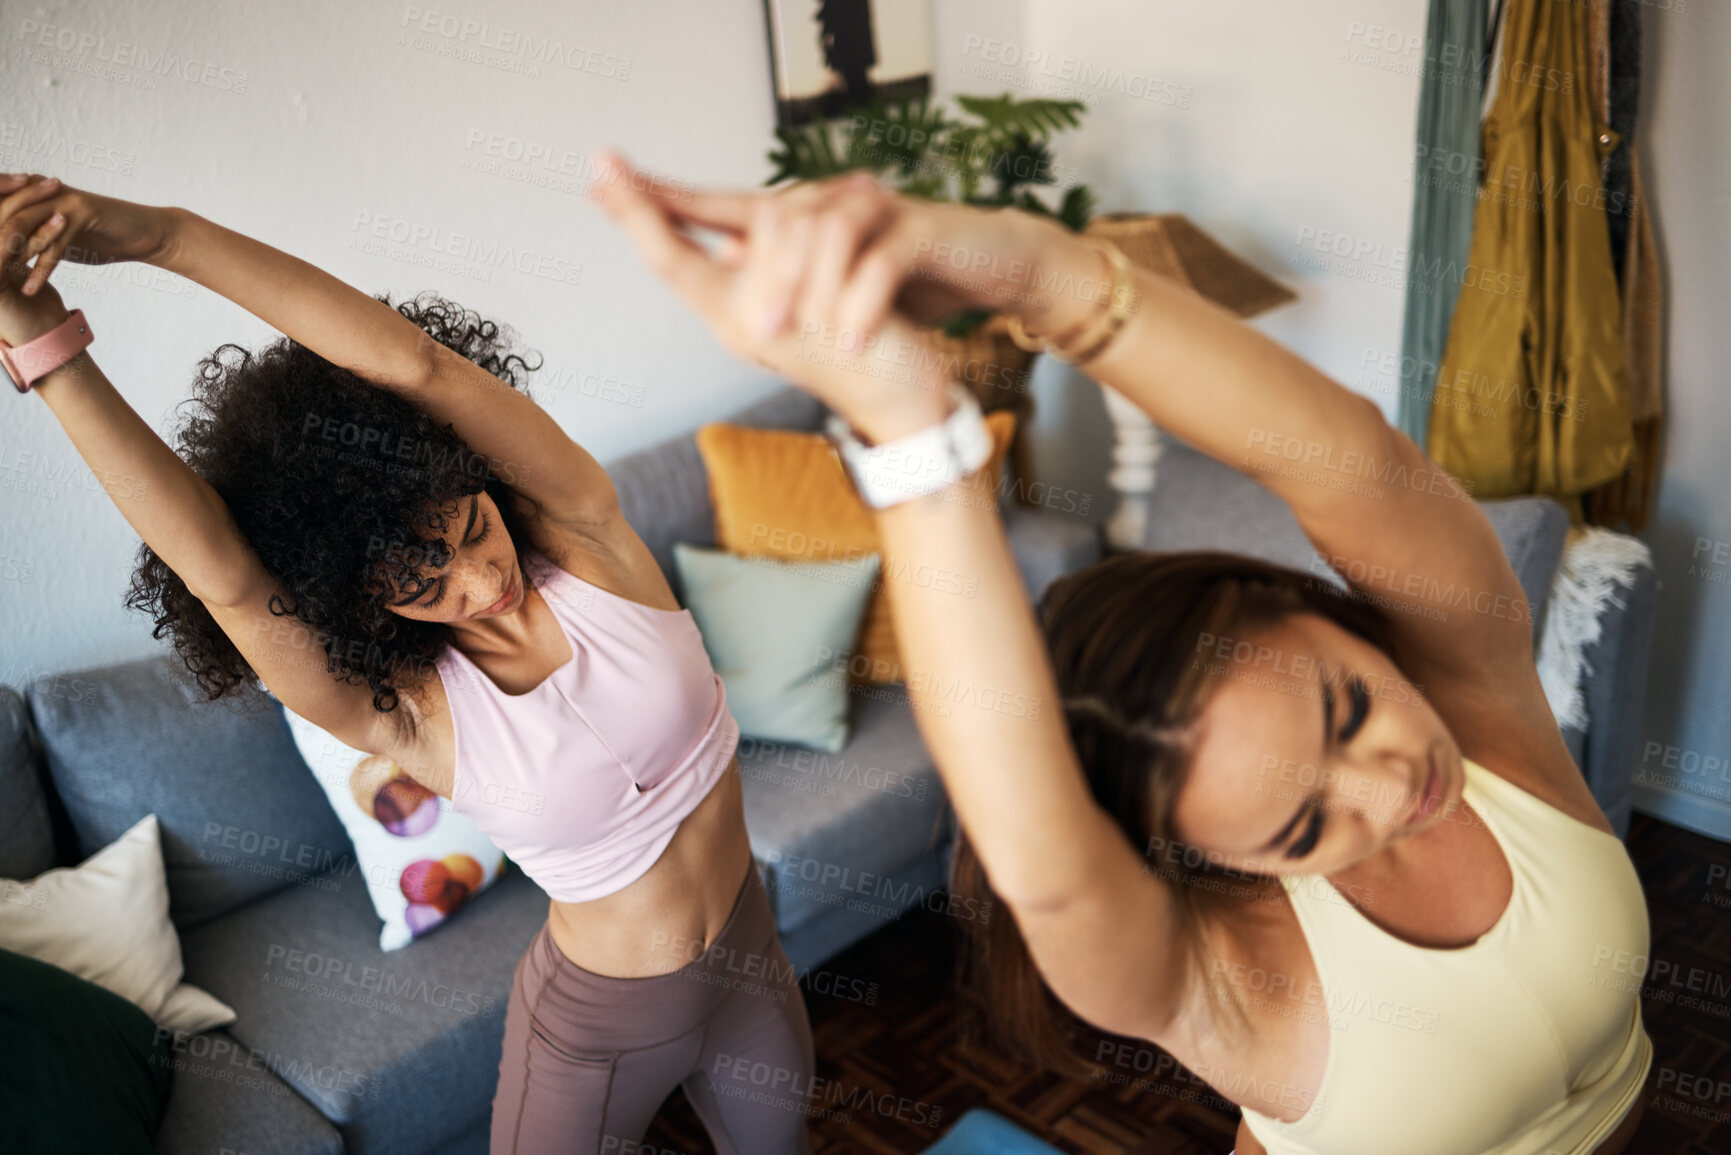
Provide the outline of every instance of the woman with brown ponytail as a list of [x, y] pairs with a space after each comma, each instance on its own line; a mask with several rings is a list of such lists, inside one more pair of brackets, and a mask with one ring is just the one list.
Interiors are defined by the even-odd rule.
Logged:
[[[891, 582], [890, 597], [917, 720], [963, 828], [954, 886], [1003, 903], [983, 945], [986, 988], [1012, 1036], [1037, 1049], [1065, 1046], [1067, 1016], [1160, 1046], [1245, 1110], [1239, 1150], [1283, 1155], [1614, 1155], [1634, 1132], [1652, 1052], [1634, 984], [1613, 960], [1645, 955], [1650, 931], [1634, 866], [1566, 750], [1534, 669], [1531, 611], [1480, 507], [1375, 407], [1232, 315], [1094, 241], [1034, 215], [905, 199], [858, 175], [763, 192], [707, 192], [682, 202], [609, 181], [602, 201], [645, 256], [733, 351], [773, 368], [821, 398], [847, 423], [837, 447], [876, 518], [886, 557], [976, 576], [975, 597]], [[977, 418], [916, 326], [966, 306], [996, 309], [1141, 407], [1158, 425], [1277, 492], [1320, 552], [1378, 580], [1342, 593], [1306, 574], [1224, 554], [1120, 554], [1058, 581], [1031, 608], [989, 493], [978, 495]], [[721, 233], [713, 251], [682, 235], [687, 224]]]

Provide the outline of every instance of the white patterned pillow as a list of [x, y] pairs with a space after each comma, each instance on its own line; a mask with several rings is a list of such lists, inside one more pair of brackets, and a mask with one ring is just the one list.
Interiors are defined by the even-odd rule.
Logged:
[[494, 882], [504, 869], [505, 856], [469, 818], [451, 811], [449, 802], [414, 781], [393, 760], [354, 749], [284, 706], [283, 712], [300, 753], [320, 783], [350, 837], [372, 901], [381, 919], [380, 950], [398, 950], [456, 913], [469, 898]]

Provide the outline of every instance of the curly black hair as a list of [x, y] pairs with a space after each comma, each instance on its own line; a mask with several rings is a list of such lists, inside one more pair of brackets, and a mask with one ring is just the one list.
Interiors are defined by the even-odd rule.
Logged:
[[[193, 397], [180, 403], [197, 407], [178, 435], [177, 453], [224, 499], [238, 529], [290, 598], [271, 598], [270, 613], [295, 618], [309, 626], [325, 650], [326, 670], [347, 684], [367, 683], [380, 713], [395, 713], [400, 733], [412, 726], [399, 709], [399, 691], [421, 680], [453, 635], [448, 624], [407, 619], [385, 607], [386, 592], [424, 589], [419, 568], [447, 565], [454, 552], [439, 536], [460, 500], [483, 489], [493, 498], [520, 555], [528, 538], [509, 484], [489, 460], [415, 401], [341, 368], [285, 336], [255, 353], [227, 343], [200, 361]], [[171, 633], [174, 648], [209, 701], [252, 688], [257, 675], [205, 606], [147, 544], [141, 544], [125, 605], [153, 614], [155, 639]], [[533, 367], [512, 349], [511, 331], [429, 291], [393, 307], [436, 341], [523, 392]]]

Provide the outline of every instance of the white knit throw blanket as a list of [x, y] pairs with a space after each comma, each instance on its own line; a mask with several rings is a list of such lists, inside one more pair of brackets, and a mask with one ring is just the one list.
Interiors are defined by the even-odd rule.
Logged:
[[1585, 658], [1586, 649], [1601, 639], [1603, 613], [1608, 605], [1625, 606], [1615, 587], [1632, 588], [1638, 566], [1653, 564], [1647, 546], [1635, 537], [1594, 526], [1572, 528], [1549, 594], [1536, 661], [1543, 688], [1560, 728], [1586, 729], [1589, 721], [1582, 692], [1583, 676], [1595, 673]]

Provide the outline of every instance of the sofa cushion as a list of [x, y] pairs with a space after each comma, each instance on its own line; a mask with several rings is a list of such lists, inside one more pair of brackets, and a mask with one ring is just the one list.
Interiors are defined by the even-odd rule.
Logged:
[[169, 899], [160, 848], [159, 824], [154, 814], [143, 817], [121, 838], [74, 867], [54, 868], [27, 882], [11, 883], [6, 904], [0, 904], [0, 946], [66, 970], [128, 1000], [162, 1027], [197, 1032], [234, 1021], [234, 1012], [201, 990], [182, 982], [183, 964], [178, 936], [168, 917]]
[[725, 419], [734, 424], [760, 428], [798, 429], [811, 431], [820, 430], [829, 411], [823, 403], [799, 388], [791, 385], [785, 385], [729, 414]]
[[35, 679], [25, 690], [51, 775], [75, 831], [81, 857], [110, 844], [147, 814], [158, 815], [170, 894], [170, 916], [179, 928], [189, 928], [353, 858], [349, 840], [301, 758], [275, 705], [258, 693], [207, 702], [175, 655], [165, 655]]
[[[698, 429], [695, 437], [706, 468], [715, 517], [715, 544], [732, 553], [805, 562], [852, 561], [881, 550], [876, 514], [862, 501], [829, 438], [816, 432], [754, 429], [725, 422], [711, 422]], [[915, 580], [905, 559], [886, 558], [883, 567], [884, 578], [870, 598], [858, 644], [859, 660], [846, 665], [850, 682], [891, 683], [905, 680], [887, 590], [892, 580]], [[992, 500], [1017, 422], [1012, 412], [997, 411], [983, 418], [994, 448], [979, 476], [967, 483], [978, 488], [967, 500]], [[944, 574], [933, 579], [963, 596], [973, 596], [962, 574]]]
[[[671, 584], [677, 581], [672, 546], [676, 540], [703, 546], [715, 545], [714, 512], [710, 502], [707, 474], [697, 448], [694, 434], [684, 434], [605, 463], [617, 490], [623, 515], [650, 550]], [[757, 428], [819, 429], [827, 411], [821, 402], [793, 386], [785, 386], [726, 416], [727, 422]]]
[[[715, 547], [715, 516], [709, 492], [708, 478], [693, 435], [687, 433], [605, 463], [615, 484], [626, 519], [645, 542], [671, 584], [678, 590], [672, 544], [679, 540], [703, 547]], [[1012, 546], [1031, 595], [1037, 597], [1053, 577], [1096, 559], [1100, 552], [1099, 532], [1085, 520], [1050, 510], [1019, 507], [1007, 502], [1001, 503]], [[823, 404], [794, 386], [785, 386], [725, 416], [725, 422], [746, 427], [819, 431], [829, 411]]]
[[714, 541], [713, 513], [708, 498], [706, 474], [693, 437], [689, 435], [667, 441], [610, 462], [605, 466], [614, 483], [625, 519], [648, 547], [671, 584], [675, 579], [672, 545], [676, 540], [711, 546]]
[[451, 804], [417, 782], [388, 757], [360, 751], [276, 701], [294, 742], [353, 844], [358, 868], [382, 923], [379, 940], [382, 951], [397, 950], [455, 917], [473, 894], [495, 882], [504, 870], [505, 856], [469, 816], [456, 813]]
[[186, 933], [181, 943], [189, 977], [235, 1008], [239, 1016], [228, 1032], [338, 1127], [347, 1151], [359, 1155], [398, 1155], [443, 1150], [445, 1139], [466, 1130], [491, 1107], [503, 1032], [503, 1016], [517, 962], [548, 914], [548, 897], [515, 868], [469, 902], [462, 917], [404, 949], [386, 954], [379, 949], [377, 919], [362, 878], [340, 870], [278, 893]]
[[746, 820], [754, 855], [765, 866], [766, 884], [779, 927], [786, 933], [834, 907], [901, 909], [923, 898], [894, 891], [886, 877], [925, 856], [947, 839], [947, 801], [908, 704], [904, 686], [856, 686], [850, 694], [853, 739], [841, 753], [829, 754], [789, 744], [742, 738], [738, 752], [743, 779]]
[[0, 686], [0, 879], [29, 879], [55, 866], [55, 852], [46, 796], [41, 786], [29, 715], [24, 698], [10, 686]]
[[1532, 607], [1533, 634], [1536, 642], [1540, 632], [1551, 586], [1562, 556], [1570, 523], [1566, 510], [1550, 497], [1531, 496], [1483, 501], [1480, 506], [1495, 531]]
[[1001, 507], [1006, 534], [1030, 599], [1037, 604], [1052, 580], [1097, 561], [1103, 552], [1101, 532], [1094, 524], [1078, 517], [1039, 508], [1024, 507], [1005, 502]]
[[335, 1128], [309, 1103], [273, 1073], [267, 1056], [254, 1054], [238, 1044], [226, 1031], [216, 1031], [190, 1036], [168, 1036], [174, 1079], [173, 1089], [156, 1140], [155, 1155], [343, 1155], [342, 1138]]
[[768, 557], [747, 557], [675, 543], [683, 599], [690, 608], [713, 668], [724, 684], [727, 705], [742, 734], [838, 752], [848, 743], [849, 699], [845, 678], [831, 670], [833, 656], [852, 652], [858, 638], [863, 612], [878, 577], [880, 558], [876, 553], [846, 563], [784, 562]]
[[[1171, 435], [1164, 433], [1143, 548], [1162, 551], [1219, 549], [1255, 557], [1309, 572], [1333, 574], [1326, 561], [1304, 534], [1294, 514], [1278, 495], [1235, 469], [1204, 454]], [[1479, 502], [1499, 539], [1532, 608], [1533, 634], [1536, 643], [1552, 580], [1561, 557], [1569, 520], [1562, 506], [1548, 497], [1522, 497]]]
[[1232, 468], [1199, 452], [1170, 434], [1161, 433], [1161, 453], [1156, 468], [1143, 548], [1160, 551], [1222, 550], [1243, 554], [1310, 572], [1318, 572], [1326, 564], [1303, 533], [1289, 508], [1276, 494]]

